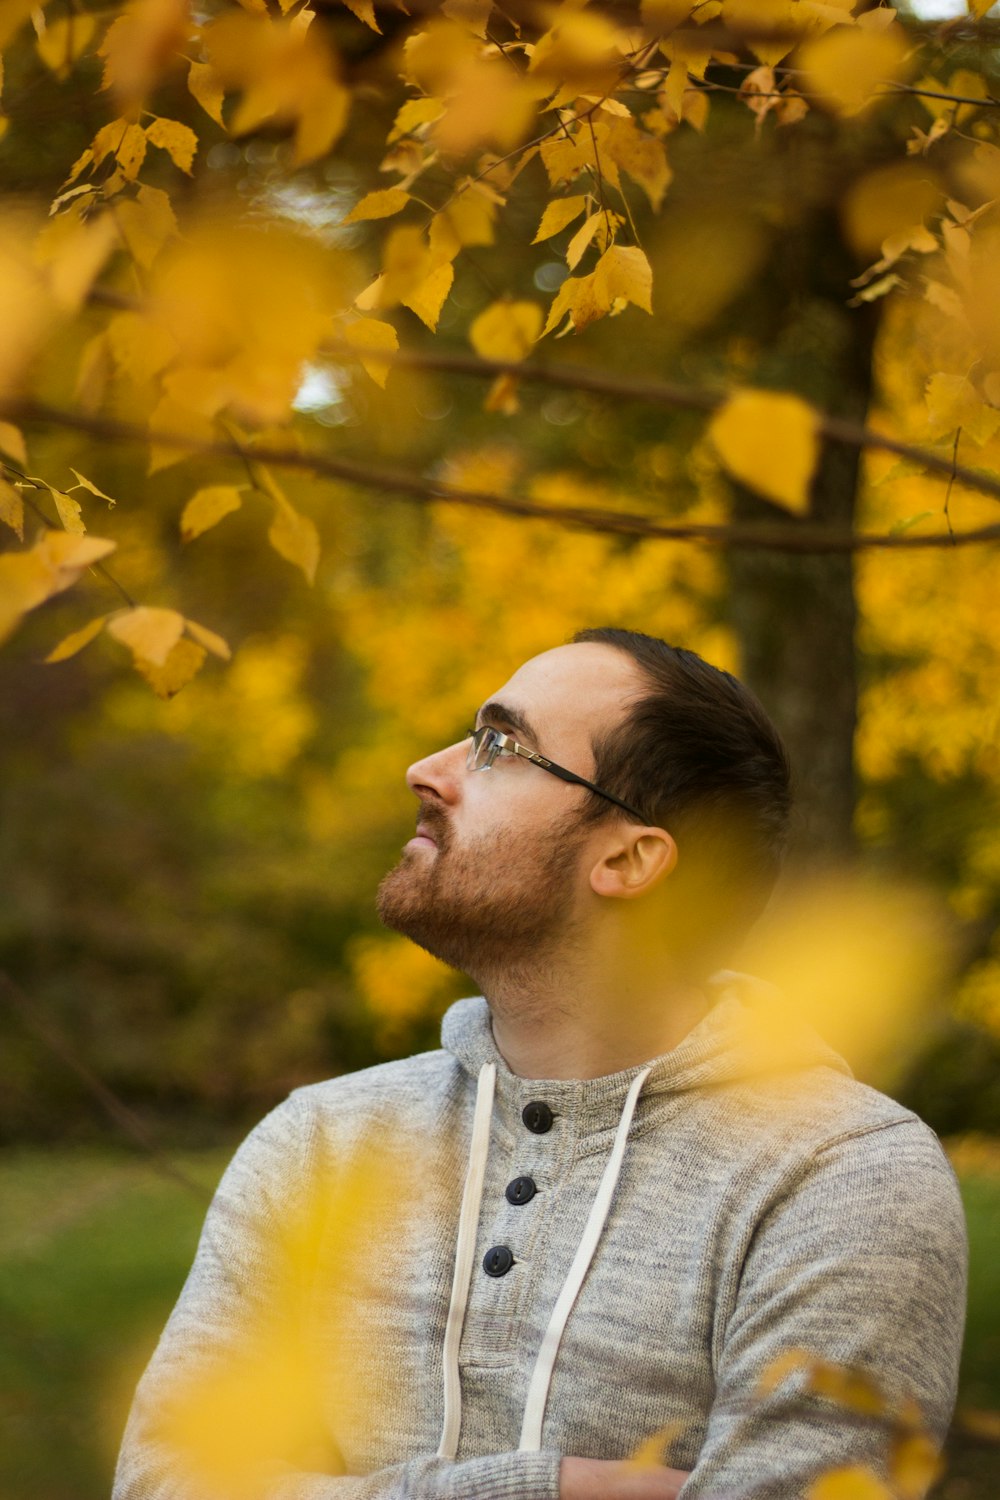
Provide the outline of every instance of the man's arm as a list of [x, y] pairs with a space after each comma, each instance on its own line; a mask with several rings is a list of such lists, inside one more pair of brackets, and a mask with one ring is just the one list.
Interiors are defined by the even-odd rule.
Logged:
[[755, 1394], [762, 1374], [784, 1352], [798, 1349], [828, 1362], [860, 1368], [876, 1382], [891, 1407], [916, 1400], [927, 1432], [940, 1445], [946, 1433], [954, 1401], [965, 1311], [966, 1247], [964, 1219], [954, 1176], [932, 1132], [913, 1118], [839, 1139], [823, 1149], [795, 1179], [788, 1181], [748, 1247], [733, 1311], [717, 1335], [716, 1393], [700, 1458], [680, 1496], [688, 1500], [800, 1500], [815, 1477], [826, 1470], [860, 1463], [885, 1474], [892, 1437], [888, 1424], [806, 1391], [807, 1376], [793, 1373], [765, 1398]]

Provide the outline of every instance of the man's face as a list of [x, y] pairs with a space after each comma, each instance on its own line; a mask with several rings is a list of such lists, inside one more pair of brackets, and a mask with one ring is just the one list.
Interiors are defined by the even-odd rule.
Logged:
[[[580, 823], [580, 812], [589, 793], [518, 757], [498, 757], [491, 769], [473, 772], [466, 768], [467, 740], [433, 754], [408, 768], [407, 783], [421, 802], [416, 836], [406, 845], [401, 862], [383, 879], [377, 899], [381, 921], [406, 935], [448, 963], [480, 980], [544, 958], [570, 936], [575, 923], [583, 919], [592, 844], [600, 837], [599, 826]], [[528, 661], [483, 707], [478, 720], [513, 736], [518, 742], [591, 780], [594, 775], [592, 739], [622, 720], [628, 702], [642, 686], [638, 670], [626, 654], [599, 643], [583, 643], [554, 649]]]

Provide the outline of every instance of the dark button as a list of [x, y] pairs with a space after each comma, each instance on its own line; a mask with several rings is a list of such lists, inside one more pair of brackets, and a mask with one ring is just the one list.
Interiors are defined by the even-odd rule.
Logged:
[[522, 1112], [522, 1119], [527, 1128], [532, 1132], [538, 1134], [546, 1133], [551, 1129], [554, 1119], [551, 1109], [544, 1101], [532, 1101], [525, 1106]]
[[510, 1249], [505, 1246], [495, 1246], [486, 1252], [483, 1262], [483, 1268], [489, 1276], [499, 1278], [506, 1274], [514, 1264], [514, 1258]]
[[530, 1176], [519, 1176], [510, 1182], [505, 1191], [506, 1199], [513, 1205], [522, 1205], [530, 1202], [537, 1192], [536, 1184]]

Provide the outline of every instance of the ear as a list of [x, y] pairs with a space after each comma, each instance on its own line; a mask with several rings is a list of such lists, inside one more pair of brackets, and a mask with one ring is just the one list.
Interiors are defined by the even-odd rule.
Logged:
[[632, 899], [644, 895], [672, 873], [677, 863], [677, 847], [671, 835], [661, 828], [648, 826], [644, 828], [631, 827], [607, 850], [593, 867], [590, 874], [590, 885], [596, 895], [621, 899]]

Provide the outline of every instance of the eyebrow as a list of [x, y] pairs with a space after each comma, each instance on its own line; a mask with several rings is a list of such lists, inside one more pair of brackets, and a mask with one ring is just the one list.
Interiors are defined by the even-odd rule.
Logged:
[[518, 710], [497, 700], [492, 700], [483, 705], [477, 716], [477, 722], [489, 722], [495, 727], [512, 730], [516, 734], [531, 742], [536, 747], [538, 743], [538, 735], [528, 718]]

